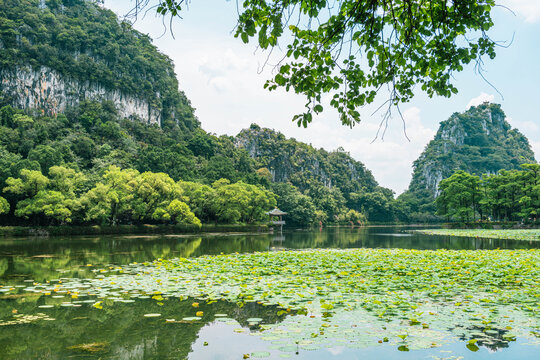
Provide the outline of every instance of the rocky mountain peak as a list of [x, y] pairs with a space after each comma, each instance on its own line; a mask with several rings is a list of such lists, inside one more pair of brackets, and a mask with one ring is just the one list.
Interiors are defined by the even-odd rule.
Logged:
[[486, 102], [478, 106], [473, 106], [465, 112], [452, 114], [448, 120], [442, 121], [434, 138], [426, 147], [418, 159], [414, 162], [413, 175], [409, 190], [413, 192], [428, 192], [433, 198], [438, 195], [437, 188], [440, 181], [448, 177], [457, 170], [462, 170], [479, 175], [486, 173], [495, 173], [502, 169], [519, 169], [521, 164], [529, 162], [535, 162], [534, 154], [526, 137], [516, 129], [512, 129], [511, 125], [506, 120], [506, 116], [500, 105]]

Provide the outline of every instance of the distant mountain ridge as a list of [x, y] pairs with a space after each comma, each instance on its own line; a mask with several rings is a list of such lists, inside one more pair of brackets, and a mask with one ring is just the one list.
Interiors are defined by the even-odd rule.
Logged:
[[456, 170], [463, 170], [476, 175], [493, 174], [502, 169], [520, 169], [520, 164], [536, 162], [535, 157], [527, 138], [518, 129], [512, 129], [511, 125], [506, 121], [506, 116], [500, 105], [486, 102], [477, 106], [473, 106], [465, 112], [452, 114], [448, 120], [442, 121], [434, 139], [429, 142], [422, 153], [413, 165], [413, 176], [407, 192], [401, 198], [414, 197], [426, 206], [438, 195], [438, 185], [441, 180], [450, 177]]
[[268, 168], [274, 182], [289, 182], [302, 189], [304, 183], [310, 180], [318, 181], [327, 187], [337, 187], [347, 193], [361, 191], [373, 191], [378, 185], [371, 172], [360, 162], [354, 159], [342, 149], [329, 152], [323, 149], [316, 149], [310, 145], [297, 141], [293, 138], [286, 138], [282, 133], [266, 128], [262, 128], [252, 123], [250, 128], [242, 130], [235, 138], [235, 143], [237, 147], [245, 149], [252, 158], [256, 160], [258, 166]]

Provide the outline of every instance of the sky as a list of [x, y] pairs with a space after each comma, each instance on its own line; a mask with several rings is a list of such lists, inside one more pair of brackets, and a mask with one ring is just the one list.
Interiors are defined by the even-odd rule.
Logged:
[[[264, 66], [269, 53], [258, 50], [254, 41], [246, 44], [232, 35], [237, 16], [236, 1], [216, 0], [193, 0], [182, 13], [182, 19], [173, 20], [172, 33], [163, 27], [161, 18], [150, 12], [133, 23], [137, 30], [150, 36], [159, 50], [173, 59], [180, 88], [190, 100], [203, 129], [211, 133], [233, 135], [253, 123], [280, 131], [287, 136], [330, 151], [341, 147], [371, 170], [381, 186], [391, 188], [398, 195], [407, 189], [412, 175], [412, 165], [435, 134], [440, 123], [456, 112], [463, 112], [473, 105], [488, 101], [501, 104], [510, 124], [527, 136], [538, 161], [540, 157], [540, 23], [540, 0], [497, 0], [498, 7], [493, 10], [494, 27], [489, 36], [506, 47], [498, 47], [497, 56], [494, 60], [485, 59], [484, 74], [489, 83], [483, 80], [472, 65], [454, 77], [459, 93], [449, 98], [430, 98], [419, 92], [412, 101], [400, 106], [406, 126], [405, 137], [402, 118], [394, 111], [383, 139], [375, 137], [384, 112], [374, 112], [386, 98], [382, 93], [373, 105], [359, 109], [363, 121], [351, 129], [341, 125], [337, 113], [330, 109], [317, 116], [307, 128], [299, 127], [291, 121], [293, 115], [303, 112], [305, 101], [304, 97], [282, 90], [269, 92], [262, 87], [274, 70], [271, 61]], [[105, 0], [105, 6], [121, 16], [127, 14], [135, 0]]]

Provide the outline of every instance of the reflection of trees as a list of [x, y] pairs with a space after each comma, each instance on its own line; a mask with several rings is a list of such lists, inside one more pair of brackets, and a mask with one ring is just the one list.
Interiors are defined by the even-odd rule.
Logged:
[[189, 257], [200, 247], [202, 240], [200, 237], [199, 238], [179, 243], [175, 246], [175, 249], [177, 253], [178, 253], [180, 257]]
[[223, 253], [232, 253], [237, 252], [242, 253], [260, 251], [267, 251], [271, 244], [271, 236], [267, 235], [230, 235], [228, 236], [215, 236], [202, 238], [201, 244], [197, 250], [192, 254], [193, 256], [212, 255]]
[[[263, 318], [265, 323], [275, 323], [281, 321], [284, 316], [278, 316], [276, 307], [249, 303], [240, 309], [235, 303], [219, 302], [208, 305], [201, 301], [198, 309], [192, 307], [192, 299], [181, 301], [177, 299], [168, 299], [162, 307], [152, 300], [138, 300], [134, 303], [126, 304], [116, 303], [104, 306], [102, 310], [95, 309], [88, 305], [76, 309], [63, 307], [44, 310], [56, 321], [39, 321], [31, 325], [14, 325], [7, 327], [0, 326], [0, 344], [3, 359], [61, 359], [71, 357], [78, 352], [66, 348], [75, 345], [93, 343], [104, 343], [108, 344], [105, 352], [96, 353], [95, 357], [112, 359], [153, 358], [157, 359], [172, 358], [183, 359], [187, 357], [192, 345], [197, 338], [199, 330], [205, 325], [214, 321], [214, 313], [224, 313], [235, 319], [244, 326], [248, 326], [246, 319], [254, 317]], [[16, 308], [20, 313], [29, 314], [38, 312], [35, 303], [15, 301], [1, 301], [0, 306], [0, 313], [2, 320], [11, 315], [11, 309]], [[204, 315], [202, 321], [190, 322], [165, 323], [165, 319], [173, 319], [180, 320], [184, 317], [195, 316], [195, 311], [203, 311]], [[158, 318], [144, 318], [145, 313], [159, 313], [163, 315]], [[37, 303], [44, 302], [42, 297]]]
[[356, 247], [355, 244], [360, 240], [366, 237], [368, 233], [368, 228], [356, 228], [334, 227], [324, 229], [321, 231], [300, 231], [286, 234], [286, 241], [284, 244], [285, 247], [296, 248], [343, 248]]
[[[212, 254], [240, 252], [266, 251], [275, 245], [272, 235], [255, 235], [245, 234], [188, 237], [158, 236], [123, 237], [113, 236], [31, 239], [4, 241], [0, 244], [0, 253], [2, 257], [0, 264], [0, 277], [20, 277], [31, 278], [41, 282], [59, 277], [87, 277], [92, 275], [91, 269], [87, 264], [102, 266], [106, 264], [122, 264], [151, 261], [157, 258], [185, 257]], [[389, 227], [379, 228], [359, 228], [338, 227], [312, 231], [297, 231], [284, 233], [285, 239], [279, 245], [288, 248], [340, 248], [363, 247], [376, 248], [457, 249], [530, 248], [540, 247], [540, 241], [535, 243], [510, 240], [468, 238], [414, 234], [410, 236], [390, 236], [402, 229]], [[58, 269], [64, 271], [59, 274]]]
[[481, 334], [481, 336], [477, 335], [473, 336], [468, 336], [464, 335], [460, 337], [460, 340], [467, 341], [474, 339], [477, 340], [474, 346], [480, 347], [484, 347], [489, 349], [493, 351], [497, 351], [499, 349], [508, 348], [511, 341], [515, 341], [515, 338], [507, 336], [508, 330], [486, 327], [474, 326], [468, 329], [468, 333]]
[[[29, 278], [42, 282], [60, 277], [89, 277], [93, 275], [91, 270], [97, 266], [101, 266], [109, 264], [124, 264], [149, 261], [161, 258], [201, 256], [199, 255], [239, 252], [266, 251], [270, 246], [271, 239], [265, 235], [233, 235], [231, 236], [183, 237], [179, 238], [171, 237], [146, 237], [122, 238], [109, 236], [101, 237], [52, 238], [5, 242], [0, 245], [0, 254], [7, 255], [0, 261], [0, 276], [7, 278]], [[85, 266], [92, 263], [93, 267]]]
[[[124, 238], [115, 236], [60, 238], [28, 239], [13, 241], [5, 241], [0, 244], [0, 278], [30, 278], [40, 282], [61, 277], [88, 277], [93, 275], [91, 268], [85, 265], [102, 266], [108, 264], [124, 264], [149, 261], [159, 258], [184, 257], [240, 252], [266, 251], [276, 244], [272, 235], [261, 235], [237, 234], [190, 237], [155, 236], [145, 236]], [[401, 230], [397, 228], [359, 228], [337, 227], [311, 231], [298, 231], [284, 233], [285, 239], [278, 244], [285, 248], [341, 248], [364, 247], [375, 248], [456, 249], [531, 248], [540, 247], [540, 241], [535, 243], [511, 240], [485, 239], [415, 234], [411, 236], [394, 236], [390, 235]]]
[[1, 278], [8, 269], [8, 260], [4, 258], [0, 259], [0, 276]]
[[532, 245], [528, 242], [509, 240], [468, 238], [462, 237], [425, 235], [413, 233], [409, 236], [395, 236], [399, 235], [409, 235], [403, 232], [402, 228], [384, 227], [379, 228], [373, 227], [352, 228], [346, 227], [332, 227], [317, 231], [297, 231], [285, 234], [286, 239], [283, 243], [284, 248], [357, 248], [361, 247], [370, 248], [397, 248], [418, 249], [435, 250], [440, 248], [462, 250], [487, 249], [504, 248], [517, 249], [536, 248], [540, 247], [540, 241]]

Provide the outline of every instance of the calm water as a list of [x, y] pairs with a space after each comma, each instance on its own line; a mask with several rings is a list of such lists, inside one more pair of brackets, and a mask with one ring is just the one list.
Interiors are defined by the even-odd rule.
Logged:
[[[250, 303], [242, 307], [226, 302], [219, 302], [208, 305], [201, 301], [199, 310], [204, 312], [203, 320], [193, 323], [165, 323], [164, 319], [193, 316], [192, 299], [164, 302], [163, 306], [150, 299], [142, 299], [129, 304], [116, 303], [99, 311], [86, 304], [76, 308], [59, 306], [70, 297], [66, 294], [54, 298], [31, 294], [0, 295], [0, 321], [17, 320], [16, 324], [0, 326], [0, 359], [185, 359], [242, 359], [243, 354], [258, 351], [271, 351], [271, 358], [279, 358], [273, 350], [279, 348], [279, 342], [262, 339], [257, 326], [249, 325], [247, 319], [257, 317], [269, 324], [281, 322], [286, 315], [277, 315], [277, 308]], [[239, 234], [195, 236], [120, 236], [57, 238], [21, 238], [0, 240], [0, 284], [23, 288], [34, 281], [43, 282], [65, 278], [94, 276], [92, 268], [148, 261], [159, 258], [190, 257], [211, 254], [309, 248], [353, 248], [358, 247], [381, 248], [438, 249], [505, 249], [540, 248], [540, 242], [476, 239], [410, 234], [406, 228], [375, 227], [361, 229], [332, 228], [321, 231], [285, 231], [283, 235]], [[400, 352], [394, 347], [382, 346], [363, 349], [352, 349], [336, 344], [334, 348], [311, 351], [299, 347], [279, 354], [300, 359], [323, 359], [330, 358], [353, 359], [417, 359], [421, 358], [452, 359], [459, 356], [476, 359], [539, 359], [540, 348], [536, 346], [521, 346], [519, 339], [508, 346], [504, 343], [481, 346], [477, 352], [470, 352], [463, 343], [456, 343], [435, 349]], [[55, 302], [58, 306], [48, 309], [37, 308], [47, 300], [47, 305]], [[227, 314], [229, 321], [218, 321], [214, 314]], [[161, 313], [160, 318], [144, 318], [146, 313]], [[94, 344], [81, 349], [80, 344]]]

